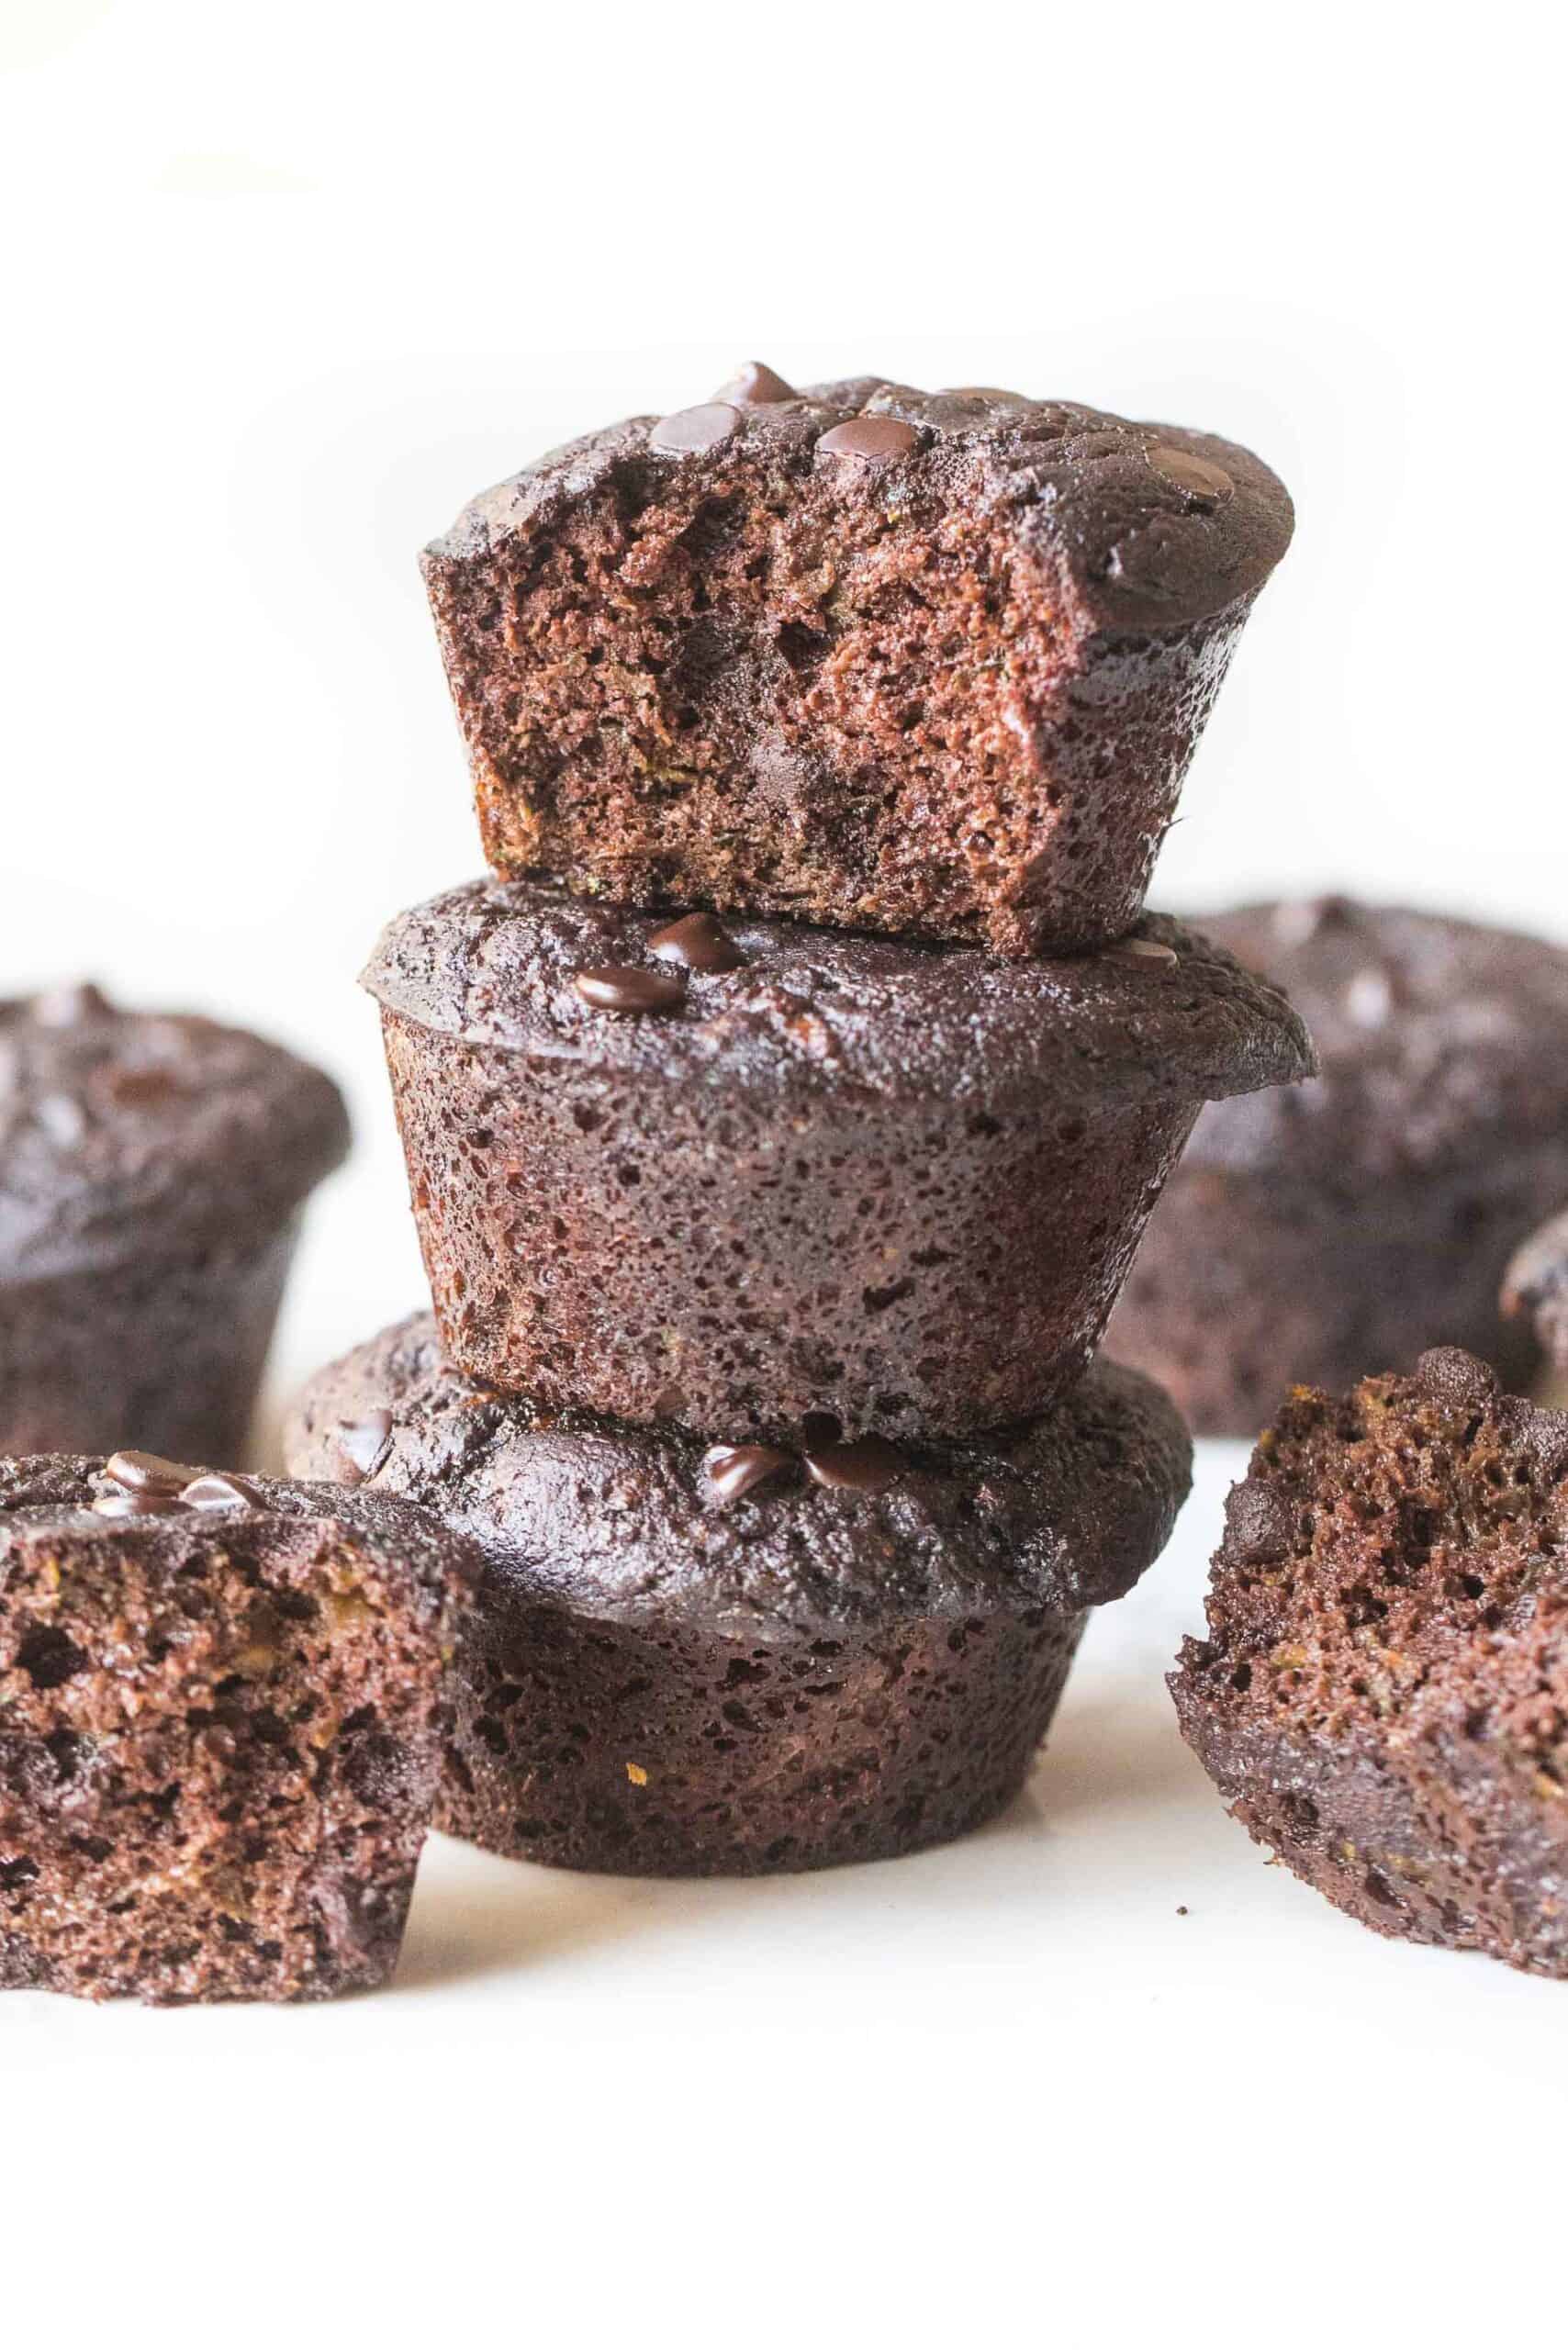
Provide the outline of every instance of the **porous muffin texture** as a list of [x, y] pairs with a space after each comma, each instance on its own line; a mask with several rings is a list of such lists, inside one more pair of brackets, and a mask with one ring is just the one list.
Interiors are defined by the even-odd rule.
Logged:
[[652, 1875], [744, 1874], [890, 1856], [956, 1837], [994, 1813], [1014, 1795], [1049, 1724], [1088, 1608], [1123, 1595], [1161, 1550], [1190, 1481], [1190, 1440], [1167, 1400], [1136, 1375], [1097, 1368], [1052, 1416], [982, 1442], [909, 1447], [885, 1483], [830, 1487], [791, 1451], [750, 1488], [726, 1494], [700, 1441], [674, 1428], [642, 1430], [498, 1394], [467, 1380], [445, 1354], [431, 1315], [418, 1315], [371, 1341], [314, 1380], [285, 1435], [289, 1465], [303, 1476], [342, 1476], [414, 1501], [485, 1549], [489, 1569], [457, 1646], [454, 1708], [437, 1824], [493, 1850], [560, 1865]]
[[1505, 1320], [1497, 1294], [1511, 1251], [1568, 1193], [1568, 953], [1534, 938], [1424, 912], [1328, 898], [1193, 917], [1205, 936], [1286, 990], [1311, 1033], [1321, 1064], [1318, 1079], [1286, 1094], [1226, 1101], [1204, 1110], [1138, 1251], [1104, 1343], [1167, 1385], [1199, 1434], [1252, 1436], [1293, 1381], [1339, 1391], [1384, 1363], [1408, 1363], [1428, 1345], [1455, 1342], [1495, 1363], [1507, 1384], [1526, 1384], [1539, 1359], [1527, 1320]]
[[[416, 1218], [437, 1315], [454, 1359], [473, 1376], [555, 1406], [577, 1403], [637, 1422], [670, 1419], [702, 1432], [789, 1434], [810, 1414], [891, 1436], [960, 1435], [1039, 1412], [1078, 1375], [1092, 1353], [1143, 1224], [1205, 1097], [1300, 1078], [1312, 1065], [1302, 1028], [1282, 998], [1175, 924], [1149, 916], [1137, 938], [1092, 956], [1011, 965], [985, 955], [763, 921], [729, 922], [734, 968], [681, 971], [659, 960], [659, 919], [523, 883], [473, 885], [446, 893], [389, 926], [364, 977], [378, 1000]], [[583, 1001], [581, 979], [605, 972], [671, 990], [662, 1008], [626, 1013]]]
[[1568, 1975], [1568, 1417], [1505, 1394], [1491, 1369], [1458, 1348], [1424, 1354], [1413, 1376], [1372, 1376], [1342, 1397], [1294, 1389], [1230, 1497], [1208, 1600], [1208, 1638], [1186, 1642], [1171, 1683], [1183, 1733], [1239, 1820], [1297, 1874], [1379, 1933], [1491, 1955], [1542, 1975]]
[[140, 1485], [142, 1455], [125, 1472], [96, 1460], [55, 1456], [0, 1462], [0, 1986], [170, 2004], [220, 2000], [313, 2000], [380, 1983], [394, 1966], [435, 1789], [444, 1724], [445, 1664], [460, 1595], [476, 1571], [471, 1548], [393, 1499], [269, 1481], [216, 1479], [164, 1462]]
[[104, 1451], [128, 1441], [179, 1458], [240, 1460], [306, 1196], [344, 1158], [350, 1136], [342, 1100], [330, 1078], [277, 1046], [204, 1019], [117, 1010], [89, 985], [0, 1004], [0, 1451]]
[[1551, 1364], [1560, 1371], [1568, 1371], [1568, 1213], [1567, 1209], [1529, 1237], [1508, 1263], [1500, 1304], [1506, 1318], [1526, 1320]]
[[1257, 592], [1289, 543], [1294, 516], [1283, 486], [1250, 453], [1215, 437], [996, 390], [924, 392], [871, 376], [796, 391], [755, 368], [714, 400], [666, 419], [641, 416], [576, 442], [474, 500], [422, 565], [472, 770], [487, 859], [505, 875], [541, 874], [622, 903], [745, 910], [908, 935], [977, 940], [1009, 955], [1090, 946], [1123, 933], [1135, 921], [1185, 771]]

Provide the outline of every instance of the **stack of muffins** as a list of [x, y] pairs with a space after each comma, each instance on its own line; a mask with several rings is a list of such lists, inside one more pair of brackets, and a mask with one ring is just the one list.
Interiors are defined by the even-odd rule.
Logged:
[[1308, 1075], [1311, 1047], [1285, 999], [1220, 950], [1141, 906], [1186, 764], [1254, 597], [1289, 540], [1290, 501], [1256, 458], [1207, 437], [985, 390], [927, 395], [870, 378], [801, 393], [754, 366], [707, 404], [591, 435], [472, 503], [424, 567], [473, 772], [490, 874], [395, 920], [370, 962], [433, 1306], [319, 1375], [289, 1429], [290, 1470], [413, 1499], [476, 1544], [487, 1565], [461, 1635], [438, 1824], [502, 1853], [655, 1874], [756, 1872], [899, 1853], [963, 1832], [1010, 1799], [1047, 1728], [1089, 1607], [1122, 1595], [1160, 1551], [1190, 1479], [1187, 1431], [1159, 1387], [1093, 1355], [1144, 1224], [1204, 1102]]

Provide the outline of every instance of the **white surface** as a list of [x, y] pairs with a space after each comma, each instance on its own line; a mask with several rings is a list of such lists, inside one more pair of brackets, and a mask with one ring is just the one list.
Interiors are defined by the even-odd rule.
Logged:
[[[755, 355], [801, 379], [874, 365], [924, 382], [1010, 382], [1234, 432], [1275, 463], [1299, 498], [1297, 545], [1261, 601], [1196, 765], [1155, 893], [1175, 906], [1334, 881], [1567, 932], [1561, 731], [1560, 100], [1538, 8], [1495, 6], [1446, 39], [1444, 13], [1338, 6], [1075, 8], [520, 8], [344, 0], [8, 0], [0, 22], [0, 173], [9, 354], [0, 373], [0, 990], [88, 968], [136, 1000], [206, 1003], [304, 1044], [350, 1083], [362, 1147], [315, 1216], [278, 1362], [283, 1383], [405, 1308], [419, 1287], [371, 1016], [351, 979], [381, 920], [477, 864], [461, 760], [412, 558], [469, 492], [567, 434], [630, 409], [686, 405]], [[1556, 2339], [1568, 1990], [1378, 1942], [1261, 1861], [1182, 1754], [1159, 1677], [1194, 1605], [1223, 1482], [1215, 1466], [1148, 1593], [1098, 1626], [1029, 1803], [969, 1846], [883, 1870], [706, 1891], [569, 1880], [434, 1850], [397, 1992], [324, 2012], [147, 2016], [14, 1997], [0, 2003], [0, 2324], [6, 2341], [746, 2341], [1324, 2340], [1394, 2319], [1390, 2340]]]
[[438, 1840], [428, 1852], [395, 1988], [327, 2009], [151, 2012], [11, 1994], [0, 2006], [5, 2143], [17, 2172], [4, 2213], [25, 2277], [67, 2255], [84, 2342], [138, 2296], [173, 2292], [174, 2341], [334, 2340], [460, 2341], [470, 2315], [507, 2323], [506, 2339], [848, 2342], [1180, 2339], [1186, 2321], [1215, 2343], [1317, 2341], [1336, 2289], [1354, 2291], [1356, 2320], [1422, 2312], [1499, 2342], [1540, 2302], [1542, 2257], [1560, 2241], [1562, 2100], [1568, 2072], [1568, 1992], [1488, 1964], [1379, 1942], [1267, 1862], [1223, 1811], [1179, 1739], [1160, 1676], [1191, 1624], [1237, 1448], [1214, 1446], [1168, 1558], [1133, 1599], [1098, 1618], [1031, 1788], [999, 1823], [964, 1844], [908, 1861], [757, 1884], [679, 1886], [578, 1877], [499, 1862]]

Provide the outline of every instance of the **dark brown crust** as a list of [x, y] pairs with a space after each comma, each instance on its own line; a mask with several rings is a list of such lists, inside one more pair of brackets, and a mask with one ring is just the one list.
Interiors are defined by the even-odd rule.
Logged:
[[1208, 1601], [1209, 1638], [1186, 1643], [1171, 1684], [1184, 1735], [1248, 1830], [1342, 1908], [1384, 1934], [1493, 1955], [1529, 1971], [1568, 1976], [1568, 1589], [1560, 1562], [1568, 1531], [1568, 1417], [1501, 1394], [1488, 1367], [1455, 1348], [1426, 1355], [1415, 1378], [1369, 1378], [1340, 1402], [1313, 1390], [1294, 1390], [1232, 1494]]
[[[1289, 542], [1293, 516], [1283, 487], [1250, 453], [1212, 437], [1003, 394], [927, 394], [867, 378], [784, 402], [708, 410], [721, 434], [709, 447], [670, 452], [647, 416], [589, 435], [477, 498], [424, 557], [425, 577], [472, 766], [487, 855], [498, 870], [541, 872], [626, 903], [709, 903], [909, 934], [979, 938], [1009, 954], [1093, 944], [1135, 920], [1186, 766], [1255, 595]], [[902, 420], [906, 447], [869, 464], [833, 453], [833, 431], [857, 415]]]
[[94, 1460], [50, 1457], [0, 1462], [0, 1985], [169, 2004], [228, 1999], [311, 2000], [384, 1981], [394, 1965], [434, 1791], [445, 1718], [445, 1656], [459, 1605], [479, 1568], [468, 1546], [396, 1501], [260, 1481], [256, 1507], [111, 1518], [90, 1505], [122, 1492]]
[[490, 1551], [520, 1553], [533, 1585], [595, 1617], [659, 1627], [672, 1614], [730, 1625], [743, 1637], [806, 1640], [878, 1623], [890, 1612], [956, 1619], [1004, 1604], [1073, 1614], [1123, 1595], [1163, 1547], [1190, 1480], [1191, 1440], [1167, 1398], [1148, 1382], [1110, 1365], [1097, 1365], [1050, 1416], [981, 1440], [907, 1447], [907, 1472], [881, 1494], [835, 1494], [797, 1475], [721, 1508], [702, 1470], [704, 1442], [677, 1428], [635, 1429], [581, 1410], [554, 1411], [466, 1379], [442, 1348], [432, 1316], [420, 1313], [386, 1330], [313, 1378], [286, 1423], [284, 1449], [292, 1472], [311, 1481], [357, 1478], [342, 1435], [378, 1412], [391, 1422], [370, 1491], [418, 1501]]
[[968, 1433], [1040, 1412], [1088, 1361], [1149, 1208], [1190, 1127], [1200, 1091], [1301, 1071], [1307, 1049], [1290, 1012], [1170, 923], [1145, 923], [1154, 960], [1110, 954], [1075, 964], [1004, 966], [970, 950], [937, 951], [761, 923], [734, 925], [745, 966], [727, 975], [694, 975], [684, 1008], [639, 1019], [588, 1011], [571, 984], [580, 968], [646, 960], [653, 923], [516, 885], [453, 894], [392, 926], [372, 968], [426, 1268], [447, 1345], [470, 1374], [557, 1407], [576, 1402], [638, 1423], [667, 1419], [719, 1438], [790, 1433], [812, 1413], [898, 1438]]
[[1451, 1343], [1484, 1356], [1514, 1387], [1529, 1384], [1539, 1357], [1528, 1321], [1506, 1322], [1497, 1307], [1498, 1279], [1515, 1238], [1562, 1190], [1568, 1147], [1555, 1140], [1390, 1186], [1326, 1186], [1204, 1165], [1179, 1162], [1142, 1241], [1104, 1335], [1106, 1349], [1166, 1386], [1197, 1435], [1255, 1438], [1282, 1391], [1293, 1382], [1341, 1391], [1381, 1363], [1408, 1367], [1428, 1346]]
[[1331, 899], [1204, 917], [1206, 934], [1289, 990], [1319, 1049], [1321, 1077], [1286, 1095], [1225, 1102], [1204, 1111], [1148, 1231], [1105, 1338], [1113, 1351], [1168, 1384], [1199, 1434], [1252, 1435], [1291, 1381], [1339, 1391], [1384, 1363], [1406, 1367], [1426, 1346], [1456, 1343], [1495, 1362], [1508, 1382], [1527, 1383], [1538, 1360], [1528, 1320], [1505, 1321], [1496, 1299], [1510, 1253], [1568, 1193], [1568, 954], [1536, 939], [1414, 912]]
[[62, 1017], [57, 996], [0, 1003], [0, 1285], [158, 1256], [177, 1261], [207, 1249], [249, 1246], [288, 1225], [313, 1187], [343, 1159], [351, 1139], [342, 1098], [327, 1075], [267, 1040], [196, 1017], [118, 1011], [90, 990], [72, 990], [79, 1008]]
[[963, 1836], [1002, 1809], [1023, 1785], [1056, 1710], [1085, 1619], [1037, 1609], [966, 1620], [898, 1619], [808, 1647], [677, 1624], [659, 1635], [528, 1603], [520, 1592], [465, 1656], [437, 1811], [439, 1828], [504, 1855], [564, 1867], [640, 1876], [751, 1876], [898, 1857]]
[[198, 1018], [118, 1011], [88, 986], [0, 1004], [0, 1453], [59, 1449], [90, 1452], [129, 1443], [180, 1457], [241, 1461], [305, 1197], [345, 1156], [350, 1134], [342, 1099], [328, 1076], [266, 1040]]
[[293, 1222], [258, 1244], [213, 1248], [182, 1259], [151, 1253], [124, 1263], [0, 1286], [0, 1453], [32, 1453], [53, 1449], [105, 1453], [127, 1443], [178, 1459], [243, 1465], [251, 1460], [250, 1431], [276, 1315], [296, 1246], [297, 1227]]
[[346, 1472], [342, 1432], [384, 1411], [392, 1424], [375, 1486], [412, 1499], [486, 1548], [491, 1569], [457, 1652], [456, 1699], [439, 1823], [497, 1851], [562, 1865], [652, 1874], [751, 1874], [890, 1856], [960, 1834], [1004, 1805], [1023, 1780], [1058, 1697], [1087, 1606], [1125, 1592], [1162, 1548], [1188, 1484], [1191, 1450], [1174, 1414], [1155, 1390], [1115, 1372], [1093, 1371], [1054, 1419], [991, 1444], [924, 1448], [881, 1494], [829, 1493], [795, 1473], [722, 1506], [703, 1474], [701, 1444], [677, 1432], [621, 1429], [581, 1412], [554, 1416], [474, 1386], [445, 1360], [428, 1315], [384, 1333], [313, 1381], [285, 1436], [290, 1465], [314, 1475]]
[[1151, 913], [1137, 925], [1137, 936], [1175, 957], [1146, 959], [1122, 943], [1100, 953], [1007, 964], [979, 951], [852, 935], [787, 921], [734, 919], [725, 925], [745, 958], [736, 970], [689, 973], [685, 1006], [656, 1019], [630, 1019], [587, 1005], [573, 984], [579, 970], [608, 965], [648, 965], [655, 918], [634, 910], [597, 905], [538, 884], [475, 881], [454, 888], [393, 919], [379, 938], [361, 981], [387, 1011], [466, 1042], [672, 1084], [700, 1081], [731, 1096], [745, 1090], [783, 1106], [850, 1091], [986, 1110], [1206, 1101], [1296, 1081], [1316, 1068], [1304, 1025], [1282, 993], [1184, 925]]

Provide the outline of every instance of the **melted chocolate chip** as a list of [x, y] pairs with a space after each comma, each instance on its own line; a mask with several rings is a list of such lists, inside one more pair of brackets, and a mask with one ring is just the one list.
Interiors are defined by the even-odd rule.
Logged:
[[1549, 1483], [1555, 1483], [1568, 1469], [1568, 1414], [1527, 1403], [1518, 1413], [1517, 1438], [1531, 1458], [1536, 1473]]
[[746, 959], [738, 946], [711, 913], [698, 912], [676, 920], [653, 933], [648, 941], [649, 950], [656, 957], [703, 973], [726, 972], [741, 967]]
[[44, 991], [33, 999], [30, 1005], [31, 1016], [38, 1024], [51, 1027], [65, 1027], [80, 1024], [110, 1013], [112, 1006], [96, 986], [89, 982], [82, 982]]
[[817, 449], [823, 453], [873, 462], [906, 455], [919, 446], [919, 431], [901, 420], [880, 415], [861, 415], [831, 429], [817, 442]]
[[678, 412], [659, 420], [649, 433], [649, 448], [672, 454], [700, 453], [722, 445], [736, 430], [740, 420], [737, 408], [725, 401], [715, 401]]
[[119, 1487], [132, 1493], [177, 1496], [187, 1484], [207, 1473], [200, 1468], [190, 1464], [183, 1464], [146, 1451], [128, 1449], [117, 1451], [105, 1464], [105, 1473]]
[[225, 1472], [208, 1472], [196, 1478], [183, 1489], [178, 1498], [184, 1507], [199, 1511], [222, 1511], [243, 1507], [263, 1507], [263, 1498], [258, 1489], [243, 1479]]
[[390, 1412], [378, 1407], [368, 1412], [361, 1421], [340, 1423], [336, 1434], [336, 1448], [342, 1460], [354, 1473], [342, 1481], [353, 1484], [367, 1481], [378, 1472], [391, 1448], [393, 1423]]
[[1147, 452], [1147, 460], [1152, 470], [1197, 502], [1211, 505], [1218, 504], [1232, 497], [1234, 486], [1230, 476], [1220, 466], [1174, 446], [1159, 444]]
[[791, 1454], [765, 1445], [711, 1447], [703, 1456], [702, 1470], [711, 1491], [723, 1502], [734, 1501], [760, 1485], [781, 1475], [795, 1465]]
[[906, 1464], [901, 1454], [887, 1439], [869, 1434], [855, 1440], [807, 1452], [804, 1459], [808, 1473], [817, 1484], [826, 1489], [871, 1494], [882, 1491], [904, 1471]]
[[735, 377], [714, 396], [715, 401], [734, 406], [761, 406], [791, 401], [798, 397], [797, 391], [775, 372], [760, 362], [745, 363]]
[[122, 1490], [98, 1497], [89, 1505], [94, 1513], [110, 1518], [122, 1518], [145, 1516], [177, 1514], [182, 1506], [178, 1494], [164, 1490]]
[[578, 996], [593, 1008], [621, 1013], [644, 1013], [673, 1009], [685, 1001], [685, 982], [674, 975], [633, 966], [610, 966], [579, 971], [573, 981]]
[[108, 1091], [116, 1105], [138, 1111], [152, 1109], [169, 1101], [182, 1090], [180, 1080], [170, 1070], [155, 1068], [117, 1071], [108, 1080]]
[[1243, 1564], [1257, 1565], [1278, 1562], [1292, 1555], [1296, 1541], [1296, 1511], [1287, 1495], [1273, 1484], [1245, 1482], [1233, 1488], [1226, 1501], [1225, 1515], [1227, 1539]]
[[1114, 958], [1164, 965], [1175, 965], [1180, 959], [1176, 951], [1168, 945], [1152, 939], [1135, 937], [1122, 940], [1107, 950]]
[[1416, 1362], [1415, 1376], [1417, 1382], [1443, 1403], [1470, 1409], [1483, 1409], [1498, 1395], [1500, 1383], [1495, 1371], [1482, 1360], [1460, 1347], [1443, 1346], [1425, 1350]]

